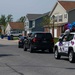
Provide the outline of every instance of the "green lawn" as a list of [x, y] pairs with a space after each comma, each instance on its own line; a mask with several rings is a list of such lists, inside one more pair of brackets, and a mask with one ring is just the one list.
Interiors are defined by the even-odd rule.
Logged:
[[13, 37], [13, 40], [18, 40], [20, 38], [18, 37]]
[[58, 42], [58, 38], [54, 38], [54, 43]]

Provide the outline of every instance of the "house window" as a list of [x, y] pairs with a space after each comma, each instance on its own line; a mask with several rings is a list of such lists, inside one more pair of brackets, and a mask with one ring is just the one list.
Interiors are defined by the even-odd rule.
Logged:
[[64, 14], [64, 18], [67, 18], [67, 14]]
[[64, 16], [60, 15], [59, 16], [59, 22], [61, 22], [62, 21], [62, 17]]
[[58, 16], [55, 16], [55, 22], [58, 22]]
[[33, 23], [32, 27], [35, 27], [35, 21], [33, 21]]
[[29, 27], [29, 23], [27, 21], [26, 24], [25, 29], [28, 29]]

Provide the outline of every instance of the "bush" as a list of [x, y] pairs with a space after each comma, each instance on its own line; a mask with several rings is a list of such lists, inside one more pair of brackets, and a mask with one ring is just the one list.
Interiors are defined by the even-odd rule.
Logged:
[[58, 38], [54, 38], [54, 43], [58, 42]]

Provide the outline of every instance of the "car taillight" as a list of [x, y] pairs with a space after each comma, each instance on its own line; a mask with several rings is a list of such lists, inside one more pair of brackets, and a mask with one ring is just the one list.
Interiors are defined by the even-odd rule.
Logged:
[[33, 42], [35, 42], [39, 39], [35, 38], [34, 37]]

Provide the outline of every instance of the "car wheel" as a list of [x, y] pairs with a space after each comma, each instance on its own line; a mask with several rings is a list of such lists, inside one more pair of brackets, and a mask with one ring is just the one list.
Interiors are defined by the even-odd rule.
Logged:
[[27, 48], [25, 46], [25, 44], [23, 48], [24, 48], [24, 51], [27, 51]]
[[74, 52], [72, 51], [70, 51], [69, 54], [69, 62], [73, 63], [74, 62], [75, 62]]
[[18, 47], [19, 48], [21, 48], [19, 44]]
[[28, 49], [30, 49], [30, 53], [33, 53], [34, 51], [34, 50], [30, 44], [30, 48]]
[[55, 59], [60, 59], [61, 56], [60, 55], [58, 52], [58, 50], [55, 50], [54, 55]]

